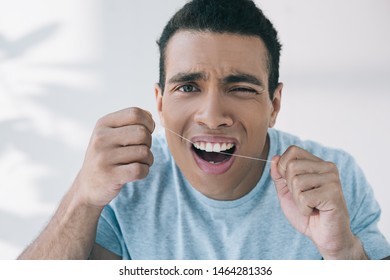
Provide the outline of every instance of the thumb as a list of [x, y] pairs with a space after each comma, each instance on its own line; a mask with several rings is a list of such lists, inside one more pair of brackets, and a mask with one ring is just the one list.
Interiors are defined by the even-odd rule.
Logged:
[[270, 169], [270, 174], [273, 181], [279, 197], [283, 196], [287, 191], [288, 193], [287, 182], [279, 171], [277, 167], [281, 156], [277, 155], [272, 158], [271, 168]]

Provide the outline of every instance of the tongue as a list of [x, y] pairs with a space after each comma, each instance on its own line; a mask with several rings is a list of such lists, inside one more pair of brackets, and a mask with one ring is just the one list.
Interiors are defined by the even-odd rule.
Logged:
[[210, 162], [219, 163], [224, 161], [231, 157], [228, 155], [226, 155], [214, 152], [204, 152], [204, 150], [201, 154], [201, 157], [206, 161]]

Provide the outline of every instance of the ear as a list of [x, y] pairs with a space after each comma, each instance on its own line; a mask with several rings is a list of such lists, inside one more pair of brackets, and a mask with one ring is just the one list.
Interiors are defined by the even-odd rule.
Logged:
[[269, 127], [273, 127], [275, 125], [278, 114], [281, 108], [281, 101], [283, 85], [282, 83], [279, 83], [277, 87], [274, 92], [274, 96], [272, 102], [271, 100], [272, 106], [272, 111], [269, 124]]
[[157, 82], [154, 87], [156, 102], [157, 107], [157, 111], [159, 115], [160, 122], [163, 127], [165, 127], [163, 113], [163, 93], [161, 88], [159, 84]]

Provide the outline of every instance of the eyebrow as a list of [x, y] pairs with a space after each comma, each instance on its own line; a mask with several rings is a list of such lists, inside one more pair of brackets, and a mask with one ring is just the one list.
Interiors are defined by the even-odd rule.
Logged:
[[[264, 87], [264, 83], [261, 80], [250, 74], [243, 73], [239, 73], [237, 74], [232, 74], [223, 78], [222, 81], [223, 84], [238, 83], [248, 83], [263, 87]], [[175, 75], [167, 81], [171, 84], [174, 83], [192, 82], [202, 80], [207, 80], [207, 74], [203, 72], [182, 72]]]
[[202, 80], [207, 80], [207, 76], [206, 73], [202, 72], [187, 73], [183, 72], [184, 73], [179, 73], [175, 75], [171, 78], [169, 79], [168, 83], [177, 83], [190, 82]]
[[223, 83], [225, 84], [234, 83], [239, 83], [241, 82], [248, 83], [263, 87], [264, 85], [264, 83], [259, 79], [252, 75], [243, 73], [238, 73], [240, 74], [233, 74], [228, 76], [223, 79]]

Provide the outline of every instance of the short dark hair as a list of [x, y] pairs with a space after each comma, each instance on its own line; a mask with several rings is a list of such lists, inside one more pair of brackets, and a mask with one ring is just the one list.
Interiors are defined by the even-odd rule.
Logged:
[[269, 92], [270, 98], [273, 99], [273, 94], [278, 84], [279, 76], [279, 65], [281, 45], [278, 39], [277, 32], [270, 21], [265, 16], [252, 0], [192, 0], [183, 6], [169, 21], [163, 30], [161, 36], [157, 42], [160, 52], [159, 86], [164, 90], [166, 76], [165, 69], [166, 49], [169, 41], [175, 33], [182, 30], [199, 31], [204, 31], [220, 33], [229, 33], [247, 36], [257, 36], [263, 41], [267, 49], [268, 67], [269, 77], [268, 75]]

